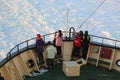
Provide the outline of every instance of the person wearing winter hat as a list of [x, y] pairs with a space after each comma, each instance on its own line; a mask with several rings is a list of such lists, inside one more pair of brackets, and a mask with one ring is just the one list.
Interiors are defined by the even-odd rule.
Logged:
[[43, 49], [44, 43], [44, 41], [42, 39], [40, 34], [36, 34], [37, 38], [36, 36], [36, 45], [38, 57], [39, 61], [39, 65], [40, 64], [44, 63], [44, 59], [43, 55], [44, 47]]
[[35, 38], [40, 39], [41, 37], [41, 35], [39, 34], [35, 34], [38, 36]]

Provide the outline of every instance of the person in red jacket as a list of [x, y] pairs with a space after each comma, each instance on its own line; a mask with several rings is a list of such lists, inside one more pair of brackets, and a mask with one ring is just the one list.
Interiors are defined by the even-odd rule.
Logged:
[[81, 37], [79, 33], [77, 33], [77, 34], [74, 41], [73, 46], [72, 54], [72, 58], [76, 58], [80, 57], [79, 52], [80, 52], [81, 42]]

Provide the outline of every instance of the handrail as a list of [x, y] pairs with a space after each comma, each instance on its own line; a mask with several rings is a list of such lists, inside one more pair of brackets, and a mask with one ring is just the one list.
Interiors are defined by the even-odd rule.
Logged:
[[[71, 32], [72, 34], [71, 30], [73, 30], [73, 35], [74, 33], [75, 34], [75, 30], [74, 27], [71, 27], [69, 30], [69, 39], [71, 39]], [[73, 36], [72, 35], [72, 37], [73, 37]], [[75, 35], [74, 35], [74, 36], [75, 36]]]
[[[35, 39], [35, 37], [30, 39], [29, 39], [18, 44], [9, 51], [6, 58], [4, 58], [8, 60], [7, 61], [11, 59], [13, 54], [16, 53], [18, 54], [22, 52], [20, 51], [24, 48], [19, 47], [25, 44], [25, 47], [24, 45], [25, 50], [31, 49], [29, 48], [31, 47], [29, 46], [34, 45], [33, 48], [35, 48], [36, 37]], [[101, 44], [101, 45], [108, 44], [108, 45], [111, 43], [105, 43], [110, 41], [113, 42], [115, 43], [112, 45], [115, 49], [116, 47], [120, 48], [120, 41], [118, 40], [107, 38], [93, 35], [90, 35], [91, 38], [91, 42], [97, 42]], [[55, 36], [57, 32], [52, 33], [43, 35], [42, 36], [43, 39], [46, 43], [46, 36], [53, 35]], [[71, 36], [70, 36], [72, 32], [71, 31], [72, 27], [69, 32], [69, 37], [67, 38], [63, 38], [63, 40], [65, 40], [69, 41], [73, 40]], [[31, 45], [29, 42], [33, 41], [34, 41]], [[65, 31], [62, 32], [65, 33]], [[73, 28], [73, 30], [74, 30], [74, 29]], [[63, 34], [63, 36], [64, 36], [64, 35]], [[66, 37], [66, 36], [65, 35], [65, 37]], [[69, 38], [69, 39], [68, 40], [68, 38]], [[105, 41], [106, 40], [108, 41]], [[14, 50], [15, 50], [15, 51], [14, 52]]]
[[[101, 39], [101, 43], [100, 41], [96, 41], [96, 42], [100, 42], [102, 45], [105, 44], [111, 45], [115, 47], [116, 49], [116, 47], [120, 47], [120, 41], [118, 40], [107, 38], [98, 36], [92, 35], [90, 35], [92, 39], [94, 38], [100, 38]], [[114, 44], [112, 44], [113, 41]], [[94, 40], [90, 40], [92, 41]], [[104, 41], [105, 40], [107, 41]]]
[[102, 37], [93, 35], [89, 35], [91, 36], [101, 38], [110, 40], [115, 41], [120, 41], [118, 40], [113, 39]]

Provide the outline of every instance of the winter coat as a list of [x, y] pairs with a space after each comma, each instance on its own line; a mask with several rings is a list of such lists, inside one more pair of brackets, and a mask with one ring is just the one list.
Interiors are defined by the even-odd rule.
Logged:
[[44, 52], [43, 51], [44, 41], [41, 39], [37, 39], [36, 42], [37, 51], [40, 53]]
[[85, 47], [89, 45], [90, 41], [90, 36], [88, 35], [84, 35], [83, 37], [83, 41], [82, 41], [83, 43], [83, 47]]
[[54, 59], [56, 54], [57, 54], [57, 50], [56, 49], [53, 45], [49, 45], [46, 49], [47, 58], [50, 59]]
[[76, 36], [75, 40], [74, 41], [74, 46], [79, 47], [81, 47], [81, 37], [80, 36]]
[[56, 38], [56, 42], [55, 45], [58, 46], [62, 46], [62, 37], [59, 37], [59, 33], [58, 33], [55, 38]]

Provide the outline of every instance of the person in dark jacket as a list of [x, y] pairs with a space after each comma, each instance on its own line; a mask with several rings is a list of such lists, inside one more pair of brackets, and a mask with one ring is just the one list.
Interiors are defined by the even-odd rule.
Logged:
[[43, 50], [44, 42], [42, 39], [40, 34], [37, 34], [36, 41], [36, 46], [38, 54], [39, 63], [42, 63], [40, 64], [44, 63], [43, 52], [44, 48]]
[[83, 58], [86, 59], [89, 46], [90, 40], [90, 36], [88, 35], [88, 31], [85, 31], [85, 34], [83, 36], [83, 42], [82, 40], [83, 46]]
[[81, 30], [79, 31], [81, 38], [81, 44], [80, 53], [80, 57], [82, 57], [83, 53], [82, 55], [83, 49], [83, 31]]
[[1, 72], [0, 75], [0, 80], [4, 80], [4, 78], [5, 77], [1, 76]]

